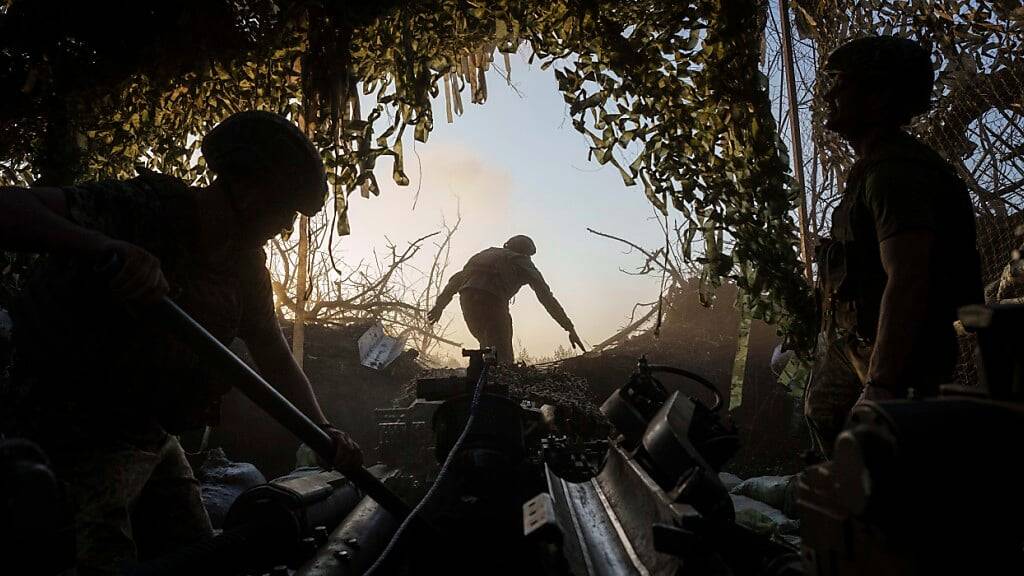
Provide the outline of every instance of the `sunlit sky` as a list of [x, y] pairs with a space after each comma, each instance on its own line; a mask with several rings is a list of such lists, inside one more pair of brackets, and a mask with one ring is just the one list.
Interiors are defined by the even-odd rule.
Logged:
[[[476, 251], [501, 244], [512, 234], [528, 234], [539, 247], [534, 260], [588, 345], [599, 343], [624, 326], [635, 303], [656, 300], [659, 286], [658, 278], [629, 276], [619, 269], [633, 269], [643, 261], [637, 253], [628, 253], [622, 245], [586, 232], [588, 227], [653, 247], [663, 242], [662, 231], [640, 186], [625, 187], [616, 168], [588, 161], [588, 143], [573, 128], [551, 70], [541, 70], [520, 55], [512, 57], [512, 88], [495, 72], [488, 73], [488, 100], [481, 106], [467, 104], [464, 114], [451, 124], [446, 123], [443, 95], [434, 102], [435, 126], [427, 144], [416, 143], [420, 167], [410, 141], [406, 146], [405, 168], [412, 184], [402, 188], [391, 182], [391, 161], [378, 161], [377, 174], [382, 190], [380, 197], [351, 196], [350, 216], [352, 235], [342, 239], [343, 257], [352, 264], [385, 247], [387, 239], [400, 245], [439, 229], [443, 218], [453, 222], [461, 209], [462, 223], [453, 241], [451, 275]], [[559, 345], [568, 346], [567, 334], [549, 317], [528, 286], [522, 289], [512, 304], [516, 350], [525, 349], [534, 357], [550, 356]], [[442, 323], [452, 318], [450, 337], [468, 347], [477, 344], [464, 325], [457, 299], [447, 308]], [[432, 255], [425, 249], [421, 263]], [[413, 209], [417, 188], [420, 196]]]

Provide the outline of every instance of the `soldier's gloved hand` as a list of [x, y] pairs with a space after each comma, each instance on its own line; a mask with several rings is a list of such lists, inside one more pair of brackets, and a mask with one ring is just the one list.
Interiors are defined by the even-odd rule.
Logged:
[[344, 432], [330, 424], [322, 426], [334, 440], [335, 448], [335, 453], [333, 462], [321, 462], [321, 465], [326, 468], [332, 468], [343, 473], [347, 471], [361, 467], [363, 463], [363, 457], [359, 445]]
[[587, 352], [580, 338], [576, 332], [575, 328], [571, 328], [568, 332], [569, 332], [569, 340], [571, 345], [574, 349], [578, 347], [581, 352]]
[[111, 239], [100, 244], [98, 252], [106, 261], [100, 263], [100, 267], [107, 266], [114, 268], [110, 272], [109, 287], [116, 296], [128, 302], [149, 303], [157, 301], [168, 293], [169, 287], [161, 268], [160, 260], [144, 249], [131, 243]]
[[428, 312], [427, 317], [428, 321], [432, 324], [438, 322], [441, 317], [443, 311], [436, 306]]

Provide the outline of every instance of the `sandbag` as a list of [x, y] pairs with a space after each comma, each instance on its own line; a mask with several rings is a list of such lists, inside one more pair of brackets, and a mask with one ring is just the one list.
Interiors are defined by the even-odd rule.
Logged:
[[796, 504], [796, 474], [786, 476], [765, 476], [750, 478], [742, 482], [729, 491], [733, 494], [745, 496], [766, 504], [780, 511], [790, 518], [799, 518], [798, 508]]
[[239, 495], [249, 488], [266, 483], [266, 478], [253, 464], [233, 462], [228, 459], [221, 447], [209, 450], [203, 463], [195, 473], [201, 485], [201, 496], [214, 528], [221, 528], [228, 511]]
[[766, 536], [773, 536], [780, 537], [784, 535], [794, 535], [799, 533], [799, 521], [789, 518], [779, 510], [755, 499], [740, 495], [731, 494], [735, 511], [736, 523], [747, 528], [756, 533]]
[[725, 487], [727, 491], [731, 492], [734, 488], [742, 483], [744, 480], [735, 475], [727, 472], [719, 472], [719, 478]]

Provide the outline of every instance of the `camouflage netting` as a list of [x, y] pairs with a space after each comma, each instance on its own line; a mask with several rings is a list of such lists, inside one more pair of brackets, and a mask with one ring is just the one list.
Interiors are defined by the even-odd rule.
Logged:
[[702, 269], [701, 282], [708, 289], [727, 278], [749, 291], [753, 316], [775, 323], [805, 347], [814, 341], [809, 289], [801, 279], [791, 207], [795, 196], [758, 61], [768, 0], [597, 0], [588, 2], [519, 0], [404, 2], [299, 2], [292, 0], [232, 0], [72, 3], [55, 0], [9, 0], [0, 3], [0, 33], [9, 49], [0, 52], [0, 182], [67, 184], [85, 177], [132, 176], [135, 162], [198, 184], [208, 183], [212, 175], [197, 154], [198, 136], [231, 113], [246, 109], [268, 110], [303, 119], [328, 168], [338, 233], [348, 233], [347, 195], [378, 193], [377, 177], [386, 170], [398, 185], [408, 185], [404, 149], [412, 138], [425, 144], [433, 126], [435, 103], [443, 93], [446, 114], [486, 100], [489, 73], [508, 75], [509, 54], [529, 48], [532, 60], [553, 73], [573, 127], [588, 140], [588, 157], [618, 169], [626, 186], [637, 186], [663, 215], [671, 210], [684, 224], [685, 258]]
[[[542, 367], [518, 364], [514, 365], [496, 365], [489, 368], [487, 384], [508, 385], [510, 397], [519, 402], [528, 401], [538, 405], [549, 404], [573, 410], [604, 420], [598, 409], [598, 400], [586, 378], [576, 375], [556, 366], [548, 366]], [[400, 406], [406, 405], [415, 398], [416, 379], [410, 379], [403, 387], [394, 404]], [[459, 369], [430, 369], [419, 374], [417, 378], [432, 377], [462, 376], [466, 371]]]
[[512, 398], [519, 401], [529, 401], [539, 405], [549, 404], [576, 410], [602, 419], [589, 384], [586, 379], [555, 366], [542, 367], [522, 365], [497, 365], [490, 370], [489, 382], [509, 385], [509, 393]]

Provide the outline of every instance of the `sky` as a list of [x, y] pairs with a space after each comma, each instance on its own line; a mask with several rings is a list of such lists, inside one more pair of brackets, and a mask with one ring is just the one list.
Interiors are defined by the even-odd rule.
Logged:
[[[443, 96], [434, 103], [435, 125], [427, 143], [406, 144], [405, 170], [412, 183], [404, 188], [392, 183], [390, 159], [379, 160], [376, 171], [382, 189], [379, 197], [362, 198], [356, 193], [349, 198], [352, 235], [342, 239], [342, 257], [354, 263], [385, 247], [387, 240], [401, 245], [440, 228], [442, 218], [452, 223], [461, 211], [462, 223], [453, 240], [451, 274], [457, 271], [471, 255], [487, 247], [502, 245], [507, 238], [518, 233], [532, 236], [539, 250], [533, 259], [588, 346], [602, 342], [626, 324], [635, 303], [657, 300], [660, 278], [628, 276], [619, 269], [633, 270], [643, 258], [622, 245], [586, 232], [587, 226], [652, 248], [664, 242], [662, 232], [641, 186], [626, 187], [615, 167], [588, 161], [588, 144], [572, 125], [552, 72], [527, 63], [523, 55], [512, 56], [511, 87], [495, 72], [488, 73], [488, 100], [482, 105], [467, 104], [464, 114], [451, 124], [446, 123]], [[515, 348], [536, 357], [550, 356], [560, 345], [568, 347], [567, 335], [547, 314], [527, 285], [512, 303]], [[472, 348], [476, 343], [466, 328], [456, 299], [447, 309], [441, 323], [452, 318], [450, 338]], [[423, 250], [421, 263], [432, 254]]]

